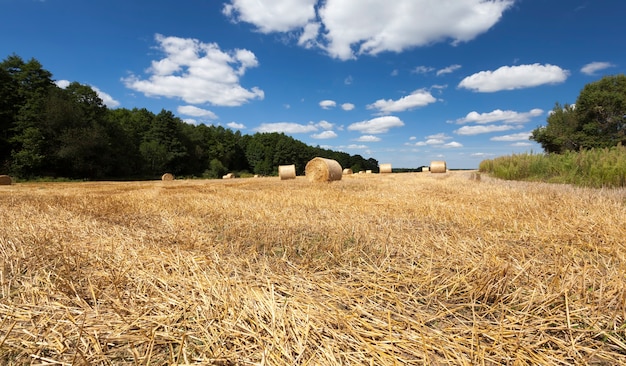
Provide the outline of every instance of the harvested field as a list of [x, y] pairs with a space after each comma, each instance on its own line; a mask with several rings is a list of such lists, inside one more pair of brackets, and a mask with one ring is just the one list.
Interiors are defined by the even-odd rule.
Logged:
[[303, 176], [286, 182], [277, 177], [262, 179], [79, 183], [19, 183], [0, 187], [0, 361], [1, 365], [37, 364], [153, 365], [158, 364], [257, 365], [420, 364], [435, 365], [515, 365], [626, 364], [626, 191], [581, 189], [570, 186], [498, 181], [483, 175], [480, 182], [470, 180], [466, 171], [430, 175], [415, 173], [373, 175], [365, 179], [349, 176], [332, 184], [312, 184]]

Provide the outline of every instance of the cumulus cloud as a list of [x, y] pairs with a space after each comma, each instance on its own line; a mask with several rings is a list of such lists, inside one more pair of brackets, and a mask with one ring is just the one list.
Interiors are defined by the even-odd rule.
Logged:
[[312, 138], [317, 139], [329, 139], [338, 137], [338, 135], [333, 131], [323, 131], [322, 133], [316, 134], [311, 135]]
[[381, 138], [378, 137], [373, 135], [362, 135], [364, 136], [360, 136], [356, 141], [361, 142], [377, 142], [381, 141]]
[[255, 55], [250, 51], [243, 49], [222, 51], [216, 43], [204, 43], [196, 39], [188, 38], [168, 37], [158, 34], [154, 36], [159, 48], [166, 56], [162, 59], [153, 61], [147, 71], [148, 79], [143, 79], [139, 76], [132, 74], [122, 80], [128, 88], [143, 93], [147, 96], [162, 96], [172, 98], [179, 98], [190, 104], [197, 104], [210, 103], [217, 106], [238, 106], [255, 99], [264, 99], [264, 92], [256, 86], [248, 90], [239, 84], [239, 78], [244, 75], [247, 69], [259, 66]]
[[311, 124], [307, 125], [289, 122], [278, 122], [274, 123], [263, 123], [258, 127], [255, 130], [259, 132], [265, 132], [269, 133], [274, 132], [282, 132], [291, 134], [304, 133], [308, 133], [317, 131], [318, 129], [315, 125]]
[[512, 134], [500, 136], [498, 136], [490, 138], [491, 141], [504, 141], [508, 142], [515, 141], [528, 141], [532, 133], [530, 132], [521, 132], [523, 133]]
[[231, 122], [227, 123], [227, 126], [235, 130], [239, 130], [246, 129], [246, 126], [243, 124], [234, 122]]
[[350, 111], [354, 109], [355, 109], [355, 105], [351, 103], [343, 103], [341, 106], [341, 108], [345, 111]]
[[585, 74], [588, 75], [595, 75], [596, 72], [602, 70], [616, 66], [614, 64], [607, 62], [592, 62], [582, 67], [580, 71]]
[[481, 71], [465, 78], [459, 83], [458, 87], [480, 92], [495, 92], [503, 90], [511, 90], [527, 88], [548, 84], [555, 84], [564, 82], [569, 75], [569, 71], [563, 69], [557, 66], [548, 64], [544, 65], [536, 63], [535, 64], [512, 66], [503, 66], [494, 71]]
[[380, 134], [388, 132], [391, 128], [404, 126], [404, 123], [398, 117], [394, 116], [382, 116], [370, 120], [354, 123], [348, 126], [348, 130], [354, 131], [358, 131], [362, 133], [369, 134]]
[[196, 117], [202, 117], [214, 120], [218, 118], [216, 114], [209, 110], [203, 109], [195, 106], [187, 105], [185, 106], [179, 106], [177, 109], [178, 113], [189, 116]]
[[514, 4], [515, 0], [480, 0], [448, 1], [444, 7], [439, 0], [396, 0], [391, 2], [387, 0], [369, 0], [366, 7], [361, 0], [231, 0], [223, 6], [223, 14], [233, 21], [250, 23], [263, 33], [279, 32], [284, 33], [295, 33], [298, 37], [298, 44], [305, 47], [318, 47], [334, 58], [344, 60], [353, 59], [360, 55], [375, 55], [382, 52], [400, 52], [410, 48], [429, 45], [434, 43], [449, 41], [453, 44], [471, 41], [479, 35], [486, 32], [500, 20], [504, 12]]
[[411, 71], [414, 73], [421, 74], [425, 74], [431, 72], [435, 70], [433, 67], [423, 66], [417, 66]]
[[318, 127], [325, 130], [330, 130], [332, 129], [334, 125], [327, 121], [323, 120], [318, 123], [317, 124]]
[[466, 116], [455, 121], [458, 124], [472, 123], [483, 124], [495, 122], [512, 123], [525, 123], [529, 121], [533, 118], [542, 115], [545, 111], [536, 108], [526, 112], [519, 112], [508, 110], [504, 111], [499, 109], [486, 113], [479, 113], [475, 111], [469, 112]]
[[459, 135], [474, 135], [487, 133], [507, 131], [516, 128], [515, 125], [506, 124], [504, 125], [487, 125], [467, 126], [463, 126], [453, 132]]
[[454, 141], [443, 145], [442, 147], [447, 148], [460, 148], [464, 146], [460, 143]]
[[436, 73], [437, 77], [438, 76], [451, 73], [461, 68], [461, 65], [455, 64], [439, 70]]
[[[98, 96], [108, 108], [115, 108], [119, 106], [120, 102], [116, 100], [110, 95], [104, 92], [95, 86], [89, 85], [89, 86]], [[71, 82], [67, 80], [58, 80], [54, 82], [58, 87], [64, 89], [69, 86]]]
[[320, 107], [324, 109], [328, 109], [333, 108], [336, 106], [336, 102], [332, 100], [323, 100], [319, 102]]
[[424, 89], [420, 89], [413, 92], [409, 95], [396, 100], [387, 100], [381, 99], [371, 104], [367, 105], [367, 109], [377, 109], [381, 113], [387, 113], [400, 112], [424, 106], [436, 102], [436, 98], [434, 98], [430, 92]]

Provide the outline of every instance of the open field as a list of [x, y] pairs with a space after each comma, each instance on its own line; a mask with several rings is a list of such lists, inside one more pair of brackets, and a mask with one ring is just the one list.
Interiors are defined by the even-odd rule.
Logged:
[[332, 183], [312, 184], [303, 177], [282, 181], [278, 178], [137, 182], [69, 183], [25, 183], [0, 187], [0, 364], [115, 365], [205, 364], [210, 365], [383, 365], [406, 364], [447, 365], [519, 365], [626, 364], [626, 191], [574, 188], [569, 186], [500, 181], [483, 176], [481, 181], [469, 180], [470, 172], [450, 172], [441, 174], [421, 173], [354, 175]]

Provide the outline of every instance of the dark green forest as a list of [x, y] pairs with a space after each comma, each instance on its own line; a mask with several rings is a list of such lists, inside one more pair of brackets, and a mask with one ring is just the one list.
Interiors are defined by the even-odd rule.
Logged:
[[127, 109], [123, 108], [109, 109], [91, 87], [73, 81], [65, 90], [55, 85], [52, 73], [48, 71], [34, 58], [27, 61], [16, 55], [12, 55], [0, 62], [0, 174], [10, 174], [20, 179], [59, 178], [98, 180], [155, 179], [165, 172], [186, 177], [218, 178], [229, 172], [240, 174], [276, 175], [279, 165], [295, 164], [298, 175], [303, 174], [306, 163], [316, 156], [333, 159], [356, 172], [363, 170], [378, 171], [378, 160], [310, 146], [282, 133], [258, 133], [247, 135], [220, 126], [194, 125], [186, 123], [169, 111], [163, 110], [156, 114], [144, 108]]

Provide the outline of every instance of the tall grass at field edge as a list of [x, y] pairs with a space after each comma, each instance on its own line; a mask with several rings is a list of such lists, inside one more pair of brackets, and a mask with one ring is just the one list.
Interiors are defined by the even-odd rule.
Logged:
[[561, 154], [536, 154], [532, 153], [515, 154], [482, 161], [479, 166], [479, 170], [501, 179], [512, 180], [540, 181], [554, 183], [572, 184], [578, 186], [599, 188], [604, 187], [626, 187], [626, 146], [619, 145], [611, 148], [593, 149], [576, 152], [568, 152]]

